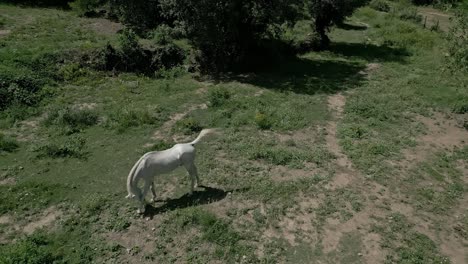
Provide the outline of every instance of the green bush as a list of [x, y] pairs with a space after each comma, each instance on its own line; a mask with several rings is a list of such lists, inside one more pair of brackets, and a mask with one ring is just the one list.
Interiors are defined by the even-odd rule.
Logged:
[[0, 153], [4, 151], [5, 152], [11, 152], [17, 149], [19, 146], [18, 142], [14, 139], [6, 136], [4, 134], [0, 133]]
[[10, 264], [21, 263], [35, 264], [54, 263], [59, 260], [48, 246], [51, 242], [45, 235], [38, 233], [21, 239], [16, 242], [0, 248], [0, 263]]
[[387, 1], [383, 0], [372, 0], [369, 4], [370, 7], [375, 10], [383, 12], [389, 12], [391, 8], [389, 3]]
[[272, 127], [273, 123], [271, 119], [267, 114], [260, 112], [256, 112], [254, 120], [255, 120], [255, 122], [259, 128], [264, 130], [269, 129]]
[[399, 18], [403, 20], [407, 20], [412, 21], [416, 23], [420, 23], [422, 20], [422, 15], [419, 14], [416, 8], [413, 7], [403, 6], [396, 11]]
[[164, 119], [161, 109], [157, 109], [150, 113], [149, 110], [142, 110], [136, 109], [123, 108], [110, 113], [108, 117], [105, 125], [109, 128], [116, 129], [119, 133], [123, 132], [129, 128], [133, 127], [137, 127], [145, 125], [157, 125], [161, 124]]
[[98, 124], [99, 117], [96, 111], [91, 109], [76, 109], [69, 107], [65, 107], [61, 108], [53, 108], [48, 114], [44, 121], [43, 120], [44, 125], [49, 126], [55, 125], [67, 128], [70, 132], [74, 132], [81, 129]]
[[457, 71], [467, 73], [468, 71], [468, 12], [458, 11], [452, 21], [452, 26], [446, 37], [448, 42], [448, 56], [446, 56], [448, 67], [453, 71]]
[[139, 44], [138, 38], [134, 30], [126, 29], [119, 36], [119, 47], [116, 48], [109, 44], [102, 48], [97, 49], [87, 54], [82, 55], [81, 60], [81, 65], [104, 71], [131, 72], [142, 73], [148, 75], [153, 75], [158, 71], [164, 69], [170, 69], [182, 65], [185, 59], [186, 55], [184, 50], [173, 43], [169, 43], [150, 48], [146, 48]]
[[200, 132], [203, 128], [200, 123], [196, 120], [190, 117], [177, 121], [175, 126], [177, 130], [185, 134], [191, 134], [195, 133]]
[[210, 104], [210, 106], [214, 107], [218, 107], [224, 104], [230, 99], [231, 95], [231, 94], [227, 89], [219, 88], [215, 88], [217, 89], [212, 89], [210, 90], [208, 95]]
[[101, 6], [107, 2], [107, 0], [75, 0], [69, 4], [70, 7], [81, 16], [90, 16], [95, 13], [95, 9]]
[[62, 158], [72, 157], [75, 158], [84, 158], [86, 153], [85, 154], [84, 148], [86, 143], [85, 139], [79, 136], [73, 136], [69, 138], [64, 142], [60, 143], [61, 142], [50, 142], [36, 148], [34, 151], [38, 153], [38, 157]]
[[47, 54], [21, 56], [12, 61], [7, 61], [0, 63], [0, 110], [3, 110], [13, 105], [32, 106], [36, 104], [48, 94], [44, 93], [41, 89], [46, 85], [50, 85], [55, 84], [55, 81], [60, 79], [58, 72], [57, 63], [60, 58], [60, 54]]

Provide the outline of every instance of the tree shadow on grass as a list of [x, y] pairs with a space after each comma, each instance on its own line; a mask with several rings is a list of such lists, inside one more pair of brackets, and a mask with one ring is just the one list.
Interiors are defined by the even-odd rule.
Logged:
[[330, 51], [336, 54], [347, 57], [358, 57], [370, 61], [393, 61], [397, 62], [404, 63], [407, 57], [411, 55], [406, 49], [400, 48], [396, 48], [385, 46], [379, 46], [371, 44], [357, 43], [336, 42], [331, 44]]
[[368, 27], [364, 25], [355, 25], [347, 23], [343, 23], [339, 25], [338, 24], [338, 28], [346, 30], [355, 30], [362, 31], [367, 29]]
[[233, 80], [273, 90], [311, 95], [319, 93], [323, 93], [330, 94], [355, 87], [361, 83], [364, 79], [362, 72], [365, 68], [365, 64], [361, 63], [348, 62], [340, 60], [315, 60], [299, 58], [293, 58], [277, 63], [268, 69], [251, 74], [230, 76], [220, 81], [231, 81]]
[[225, 198], [229, 193], [234, 192], [242, 192], [248, 190], [248, 188], [235, 189], [231, 190], [224, 190], [216, 188], [205, 186], [198, 186], [205, 190], [199, 191], [194, 191], [193, 194], [185, 194], [178, 198], [165, 200], [163, 206], [155, 207], [151, 205], [147, 205], [144, 216], [147, 217], [152, 217], [159, 214], [166, 212], [188, 207], [206, 204], [213, 203], [221, 200]]
[[224, 76], [218, 81], [237, 81], [250, 84], [268, 89], [280, 91], [311, 95], [319, 93], [331, 94], [357, 87], [365, 80], [365, 71], [366, 65], [364, 62], [345, 60], [341, 57], [355, 57], [364, 59], [370, 62], [387, 61], [395, 61], [403, 63], [409, 54], [406, 50], [368, 44], [350, 43], [333, 43], [329, 52], [336, 54], [338, 57], [327, 59], [312, 59], [296, 57], [287, 58], [272, 64], [264, 70], [249, 74]]

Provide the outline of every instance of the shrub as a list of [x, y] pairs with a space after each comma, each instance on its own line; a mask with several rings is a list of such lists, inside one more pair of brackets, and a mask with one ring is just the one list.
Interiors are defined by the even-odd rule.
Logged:
[[185, 118], [176, 122], [176, 130], [177, 130], [185, 134], [191, 134], [195, 133], [200, 132], [203, 128], [198, 121], [194, 119], [189, 117], [190, 118]]
[[255, 122], [259, 128], [264, 130], [269, 129], [271, 128], [273, 124], [270, 117], [265, 114], [261, 112], [256, 112], [255, 117]]
[[95, 110], [89, 109], [75, 109], [68, 107], [62, 108], [56, 108], [51, 110], [44, 121], [44, 124], [47, 126], [54, 125], [67, 127], [73, 131], [87, 127], [97, 124], [98, 120], [98, 115]]
[[125, 109], [119, 109], [111, 113], [108, 118], [106, 122], [107, 127], [115, 129], [120, 133], [131, 127], [136, 127], [148, 124], [154, 125], [158, 125], [164, 120], [162, 113], [160, 109], [156, 109], [152, 115], [148, 110], [142, 110], [123, 108]]
[[94, 14], [95, 13], [95, 9], [101, 6], [107, 2], [107, 0], [75, 0], [69, 4], [70, 7], [81, 16], [90, 16]]
[[464, 100], [460, 100], [453, 104], [452, 108], [452, 112], [458, 114], [463, 114], [468, 113], [468, 101]]
[[422, 20], [422, 15], [419, 14], [416, 8], [413, 7], [403, 6], [396, 11], [399, 18], [403, 20], [407, 20], [412, 21], [416, 23], [420, 23]]
[[87, 68], [83, 67], [78, 63], [70, 63], [62, 66], [59, 71], [59, 74], [64, 81], [72, 81], [84, 76], [88, 75], [89, 71]]
[[88, 54], [84, 54], [81, 59], [82, 64], [98, 70], [125, 72], [133, 72], [142, 73], [148, 75], [152, 75], [157, 71], [163, 69], [168, 69], [182, 65], [186, 57], [184, 50], [172, 43], [169, 43], [151, 48], [145, 48], [140, 45], [137, 36], [133, 30], [124, 30], [119, 39], [120, 47], [116, 48], [109, 44]]
[[47, 246], [51, 243], [44, 235], [40, 233], [35, 234], [21, 239], [16, 242], [4, 247], [0, 248], [0, 263], [25, 263], [32, 264], [53, 263], [59, 259], [54, 255], [50, 247]]
[[369, 6], [375, 10], [383, 12], [389, 12], [391, 8], [388, 2], [384, 0], [372, 0], [369, 4]]
[[446, 56], [448, 67], [453, 71], [468, 72], [468, 13], [466, 12], [460, 11], [454, 16], [452, 26], [446, 37], [448, 42], [448, 56]]
[[168, 44], [161, 46], [156, 47], [152, 52], [151, 65], [151, 69], [167, 69], [175, 67], [182, 65], [185, 58], [185, 52], [181, 48], [176, 45], [172, 43], [168, 43]]
[[210, 106], [214, 107], [218, 107], [224, 104], [230, 99], [231, 95], [231, 94], [227, 89], [217, 88], [209, 91], [209, 98]]
[[70, 157], [79, 158], [84, 158], [86, 153], [84, 152], [84, 148], [86, 143], [85, 139], [79, 136], [72, 136], [62, 143], [56, 142], [50, 142], [36, 148], [35, 151], [38, 152], [38, 157], [62, 158]]
[[59, 60], [60, 56], [56, 54], [43, 54], [32, 57], [30, 56], [17, 57], [14, 61], [8, 61], [0, 63], [0, 110], [3, 110], [13, 105], [32, 106], [38, 103], [46, 94], [42, 90], [43, 87], [48, 84], [53, 84], [59, 79], [57, 67], [57, 61]]
[[137, 33], [142, 34], [147, 31], [163, 23], [170, 24], [173, 22], [172, 16], [169, 14], [163, 15], [161, 11], [160, 4], [160, 0], [146, 1], [148, 0], [134, 0], [130, 1], [126, 0], [109, 0], [110, 7], [110, 11], [113, 15], [117, 16], [122, 23], [131, 28]]
[[15, 139], [8, 137], [3, 134], [0, 133], [0, 152], [4, 152], [3, 151], [7, 152], [11, 152], [15, 150], [19, 147], [19, 145]]

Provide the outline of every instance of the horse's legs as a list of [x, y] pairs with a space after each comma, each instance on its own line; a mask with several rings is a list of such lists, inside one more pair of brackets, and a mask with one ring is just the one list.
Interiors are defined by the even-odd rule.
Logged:
[[186, 164], [184, 165], [188, 172], [191, 179], [191, 189], [190, 193], [192, 194], [194, 190], [194, 188], [198, 187], [198, 176], [197, 169], [194, 163], [189, 163], [191, 164]]
[[150, 179], [145, 179], [144, 182], [143, 190], [141, 194], [141, 197], [139, 197], [140, 207], [141, 208], [137, 211], [140, 213], [144, 213], [145, 211], [145, 198], [150, 188], [151, 184], [152, 184]]
[[154, 181], [151, 183], [150, 189], [152, 193], [152, 197], [151, 202], [155, 202], [156, 196]]

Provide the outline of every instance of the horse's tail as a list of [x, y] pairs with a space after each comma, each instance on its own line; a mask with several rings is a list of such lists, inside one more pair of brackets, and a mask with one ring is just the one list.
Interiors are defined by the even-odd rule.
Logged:
[[128, 176], [127, 181], [127, 187], [128, 195], [124, 198], [132, 198], [140, 195], [141, 191], [137, 188], [135, 180], [135, 174], [138, 172], [140, 163], [146, 158], [146, 155], [143, 155], [134, 165], [131, 170]]
[[216, 129], [203, 129], [195, 140], [188, 144], [193, 145], [194, 145], [198, 143], [204, 136], [208, 134], [216, 131]]

